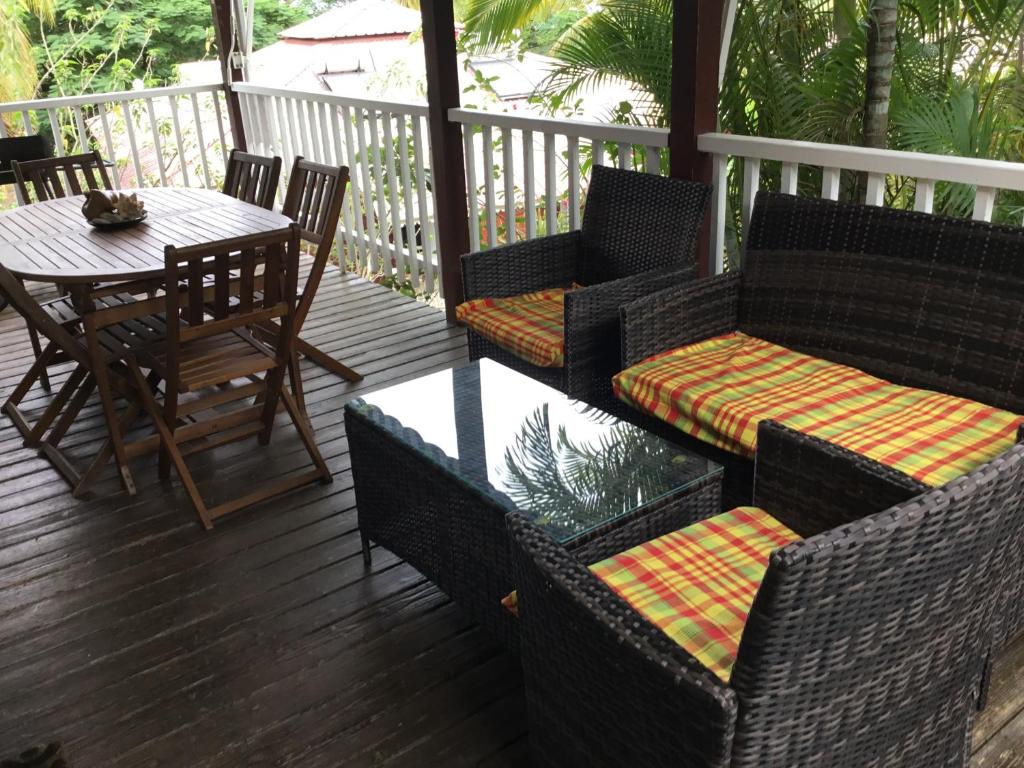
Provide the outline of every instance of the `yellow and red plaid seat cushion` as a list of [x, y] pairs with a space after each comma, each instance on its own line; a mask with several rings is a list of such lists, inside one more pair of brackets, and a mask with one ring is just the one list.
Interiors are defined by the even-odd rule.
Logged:
[[740, 507], [638, 546], [591, 566], [592, 571], [637, 611], [725, 682], [729, 682], [747, 617], [767, 568], [770, 554], [800, 537], [757, 507]]
[[757, 428], [760, 421], [768, 418], [868, 457], [935, 487], [970, 471], [1012, 446], [1023, 417], [962, 398], [893, 384], [853, 368], [803, 354], [738, 332], [720, 336], [654, 356], [616, 375], [612, 384], [619, 399], [700, 439], [740, 455], [752, 456], [756, 449]]
[[559, 368], [564, 366], [564, 301], [565, 289], [557, 288], [506, 298], [483, 298], [469, 301], [456, 306], [456, 319], [484, 338], [534, 365], [541, 367]]

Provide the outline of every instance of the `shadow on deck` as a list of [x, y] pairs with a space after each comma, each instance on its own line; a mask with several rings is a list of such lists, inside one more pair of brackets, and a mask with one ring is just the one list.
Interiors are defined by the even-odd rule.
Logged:
[[[516, 666], [423, 577], [386, 551], [377, 551], [371, 571], [363, 570], [342, 412], [343, 402], [365, 391], [462, 363], [466, 358], [464, 335], [435, 310], [353, 276], [325, 280], [302, 335], [366, 375], [362, 383], [350, 385], [311, 365], [304, 366], [308, 408], [335, 481], [331, 486], [314, 486], [233, 516], [205, 534], [178, 485], [160, 484], [153, 460], [136, 464], [137, 497], [125, 496], [110, 471], [88, 500], [74, 500], [55, 471], [22, 443], [10, 422], [0, 416], [0, 757], [42, 740], [63, 740], [73, 768], [136, 766], [234, 766], [453, 765], [520, 766], [528, 763], [521, 684]], [[976, 727], [976, 767], [1024, 766], [1024, 644], [1019, 641], [998, 663], [991, 701]], [[247, 441], [195, 458], [196, 478], [206, 493], [231, 495], [259, 478], [289, 470], [304, 458], [297, 438], [282, 428], [266, 451]], [[0, 316], [0, 397], [5, 397], [31, 361], [31, 351], [20, 320], [9, 309]], [[67, 439], [84, 458], [97, 449], [104, 434], [95, 404]]]

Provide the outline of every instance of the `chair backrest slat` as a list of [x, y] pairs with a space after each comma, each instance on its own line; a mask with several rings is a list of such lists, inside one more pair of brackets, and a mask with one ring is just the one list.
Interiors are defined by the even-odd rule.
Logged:
[[226, 194], [243, 201], [258, 205], [269, 210], [273, 209], [281, 172], [281, 160], [278, 156], [270, 158], [248, 153], [233, 149], [230, 154], [222, 191]]
[[23, 199], [27, 202], [31, 201], [30, 187], [37, 202], [82, 194], [87, 190], [101, 189], [108, 190], [113, 188], [104, 162], [97, 149], [87, 153], [20, 162], [16, 160], [11, 162], [11, 167]]
[[314, 298], [332, 249], [350, 170], [345, 166], [330, 166], [312, 162], [297, 156], [290, 173], [282, 212], [300, 226], [302, 239], [315, 245], [316, 251], [312, 268], [303, 287], [295, 317], [296, 326], [301, 327]]

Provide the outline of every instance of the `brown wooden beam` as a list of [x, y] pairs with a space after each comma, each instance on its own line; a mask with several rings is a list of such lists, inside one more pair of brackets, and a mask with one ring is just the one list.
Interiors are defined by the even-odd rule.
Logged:
[[239, 97], [230, 87], [231, 83], [244, 80], [243, 71], [227, 58], [232, 42], [231, 7], [230, 0], [210, 0], [215, 36], [224, 84], [228, 116], [234, 147], [244, 151], [247, 147], [246, 139]]
[[427, 83], [428, 117], [432, 158], [432, 181], [434, 188], [439, 241], [438, 246], [447, 318], [454, 322], [454, 309], [463, 299], [460, 257], [469, 251], [469, 239], [466, 186], [461, 126], [448, 120], [448, 110], [461, 106], [453, 0], [421, 0], [421, 7]]
[[[723, 0], [673, 0], [673, 31], [669, 150], [670, 172], [671, 177], [704, 182], [710, 185], [713, 181], [713, 162], [711, 156], [700, 152], [697, 145], [697, 136], [717, 130], [719, 68], [723, 14]], [[709, 250], [710, 224], [706, 218], [699, 238], [697, 258], [701, 275], [706, 277], [711, 271]]]

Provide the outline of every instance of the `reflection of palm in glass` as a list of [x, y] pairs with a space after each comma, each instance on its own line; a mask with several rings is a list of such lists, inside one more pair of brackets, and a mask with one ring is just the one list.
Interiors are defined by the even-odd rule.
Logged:
[[666, 490], [665, 474], [682, 469], [678, 463], [686, 461], [675, 447], [627, 423], [618, 421], [600, 411], [588, 410], [583, 414], [596, 424], [607, 423], [608, 427], [582, 441], [574, 442], [563, 425], [552, 435], [547, 405], [543, 404], [525, 419], [517, 436], [505, 453], [505, 465], [499, 469], [505, 491], [520, 510], [526, 511], [558, 538], [582, 532], [593, 525], [631, 510], [661, 495]]

